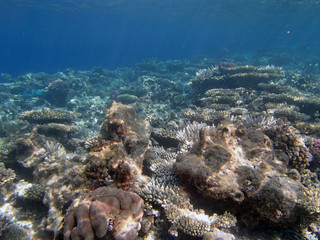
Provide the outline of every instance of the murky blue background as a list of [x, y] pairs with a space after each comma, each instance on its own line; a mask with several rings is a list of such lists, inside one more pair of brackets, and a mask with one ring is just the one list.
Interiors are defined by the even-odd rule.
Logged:
[[320, 54], [320, 1], [306, 1], [282, 0], [278, 1], [238, 0], [129, 0], [112, 1], [102, 0], [70, 0], [60, 1], [42, 0], [37, 1], [9, 0], [1, 0], [0, 5], [0, 73], [8, 73], [13, 75], [42, 71], [51, 73], [70, 68], [85, 70], [97, 65], [109, 68], [132, 65], [146, 58], [157, 58], [161, 60], [202, 57], [217, 57], [227, 54], [268, 54], [268, 52], [288, 53], [307, 56]]

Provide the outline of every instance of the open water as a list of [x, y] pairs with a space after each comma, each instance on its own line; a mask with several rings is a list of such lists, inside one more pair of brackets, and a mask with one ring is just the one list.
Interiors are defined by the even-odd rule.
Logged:
[[2, 0], [0, 4], [0, 72], [16, 75], [28, 72], [56, 72], [66, 68], [87, 69], [97, 65], [109, 68], [115, 68], [121, 66], [131, 66], [147, 58], [156, 58], [162, 60], [201, 57], [215, 57], [226, 53], [239, 54], [248, 54], [289, 53], [306, 56], [319, 54], [320, 30], [320, 3], [316, 0], [200, 0], [92, 0], [59, 0], [55, 1], [29, 0]]

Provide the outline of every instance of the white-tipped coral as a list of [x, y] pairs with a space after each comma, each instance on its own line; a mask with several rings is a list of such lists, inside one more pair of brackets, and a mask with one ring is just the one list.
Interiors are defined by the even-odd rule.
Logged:
[[152, 178], [148, 184], [138, 192], [145, 200], [161, 206], [164, 210], [167, 218], [172, 225], [169, 230], [171, 235], [177, 236], [179, 231], [192, 236], [200, 237], [216, 228], [229, 228], [234, 226], [236, 222], [236, 218], [230, 214], [226, 213], [222, 215], [213, 214], [212, 216], [206, 215], [203, 210], [193, 210], [193, 207], [187, 195], [182, 192], [181, 191], [176, 182], [172, 181], [162, 182], [161, 178]]
[[176, 138], [180, 140], [182, 143], [182, 147], [181, 145], [180, 149], [182, 152], [186, 152], [190, 150], [193, 145], [198, 141], [200, 137], [199, 135], [201, 131], [205, 133], [208, 133], [211, 129], [215, 129], [215, 127], [213, 126], [209, 126], [204, 123], [193, 122], [188, 124], [181, 130], [177, 132]]

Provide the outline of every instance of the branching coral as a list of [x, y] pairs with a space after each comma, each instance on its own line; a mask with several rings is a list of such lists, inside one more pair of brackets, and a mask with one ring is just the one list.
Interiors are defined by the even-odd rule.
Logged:
[[214, 231], [217, 228], [229, 228], [235, 225], [236, 221], [235, 217], [228, 213], [221, 215], [214, 214], [211, 216], [206, 215], [203, 210], [193, 210], [193, 207], [187, 195], [182, 193], [175, 180], [168, 178], [152, 178], [148, 184], [139, 190], [139, 195], [143, 196], [146, 200], [159, 205], [164, 209], [166, 216], [171, 224], [172, 224], [169, 231], [172, 235], [177, 236], [179, 231], [192, 236], [202, 237], [206, 233]]
[[185, 152], [189, 151], [196, 141], [198, 141], [200, 137], [200, 133], [205, 134], [209, 133], [209, 131], [215, 129], [215, 127], [213, 126], [208, 126], [204, 123], [192, 122], [194, 123], [187, 124], [183, 129], [178, 131], [176, 137], [182, 144], [179, 149], [183, 152]]

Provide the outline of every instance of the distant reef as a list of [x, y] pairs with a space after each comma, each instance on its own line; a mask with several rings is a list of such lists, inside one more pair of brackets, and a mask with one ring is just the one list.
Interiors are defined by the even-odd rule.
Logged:
[[253, 63], [264, 63], [265, 58], [254, 57], [250, 58], [229, 57], [221, 59], [200, 58], [189, 60], [160, 61], [156, 59], [146, 60], [131, 68], [120, 68], [113, 71], [98, 67], [85, 72], [68, 69], [55, 74], [29, 73], [16, 78], [2, 73], [0, 116], [0, 239], [54, 239], [75, 240], [114, 239], [118, 240], [151, 239], [201, 239], [205, 240], [222, 239], [320, 239], [320, 68], [297, 62], [287, 62], [280, 67]]

